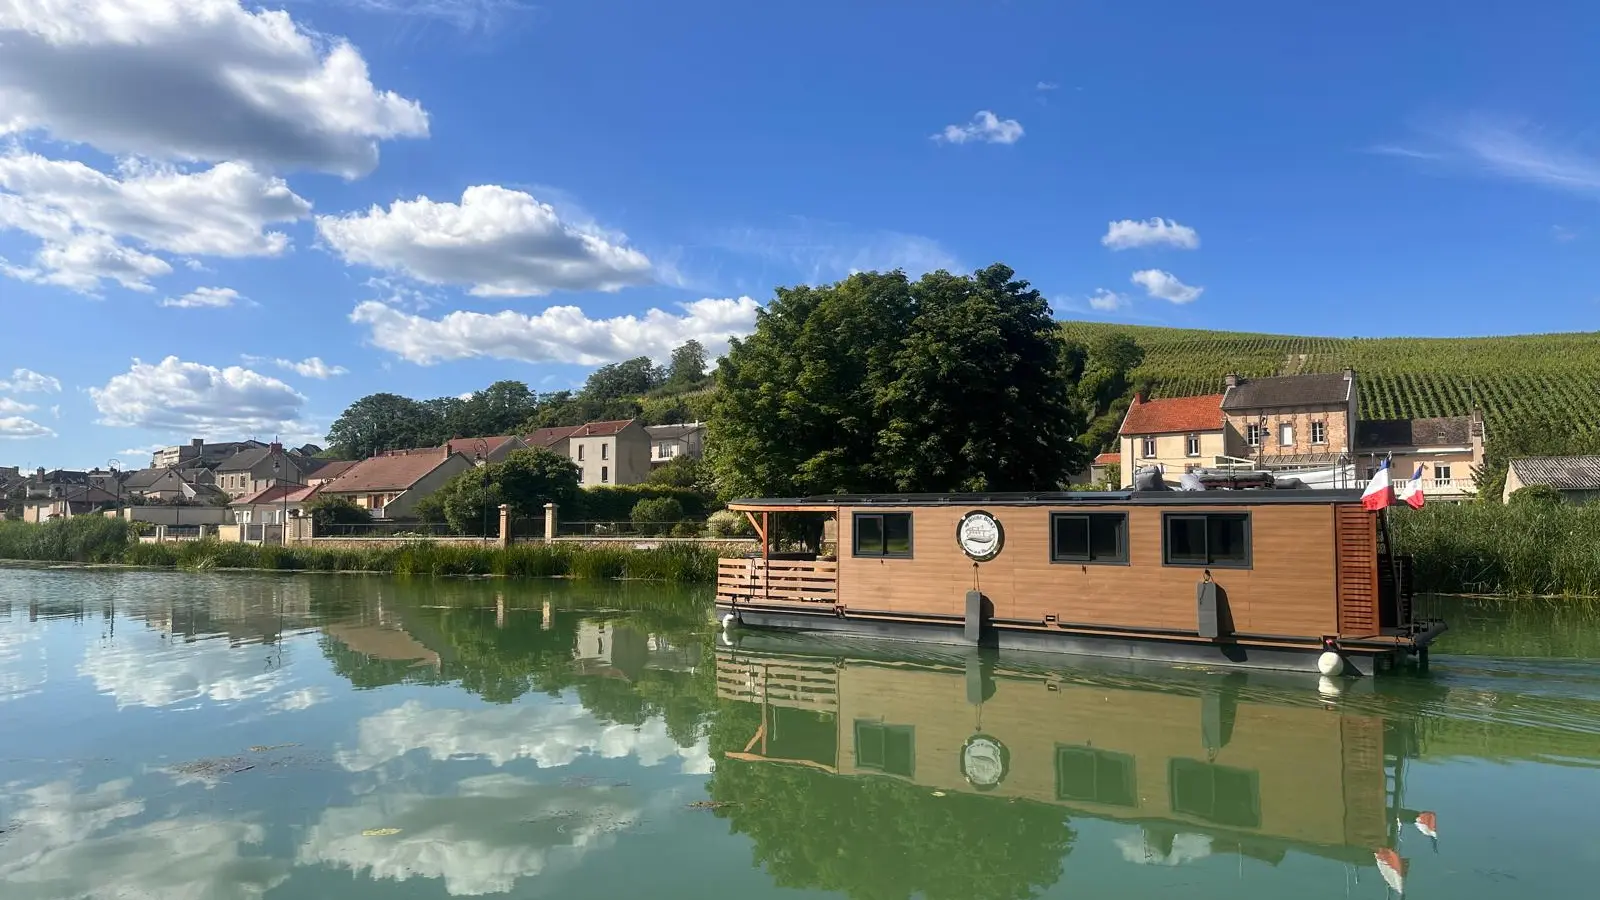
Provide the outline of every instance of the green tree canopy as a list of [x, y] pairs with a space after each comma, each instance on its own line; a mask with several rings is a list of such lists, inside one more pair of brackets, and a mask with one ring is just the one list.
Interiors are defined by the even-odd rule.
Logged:
[[705, 379], [708, 360], [706, 352], [700, 342], [691, 339], [673, 351], [666, 374], [666, 385], [674, 387], [685, 387], [696, 384]]
[[391, 393], [377, 393], [360, 398], [349, 406], [329, 429], [328, 438], [343, 458], [360, 459], [388, 449], [405, 449], [438, 445], [442, 423], [439, 411], [415, 400]]
[[417, 507], [419, 515], [439, 513], [459, 534], [484, 534], [486, 521], [491, 534], [498, 526], [498, 506], [507, 504], [516, 517], [540, 516], [546, 503], [570, 504], [579, 492], [578, 468], [563, 455], [542, 448], [512, 451], [504, 461], [460, 472]]
[[1044, 297], [1001, 264], [966, 276], [934, 272], [912, 284], [903, 272], [858, 274], [833, 285], [782, 288], [758, 318], [756, 333], [733, 344], [717, 371], [719, 391], [712, 407], [708, 456], [721, 488], [734, 495], [776, 495], [842, 492], [1043, 489], [1057, 487], [1082, 466], [1086, 450], [1076, 442], [1085, 418], [1072, 393], [1082, 360], [1060, 335]]
[[660, 385], [664, 379], [664, 373], [647, 357], [642, 356], [621, 362], [602, 366], [594, 371], [587, 380], [583, 392], [587, 400], [598, 401], [637, 397]]

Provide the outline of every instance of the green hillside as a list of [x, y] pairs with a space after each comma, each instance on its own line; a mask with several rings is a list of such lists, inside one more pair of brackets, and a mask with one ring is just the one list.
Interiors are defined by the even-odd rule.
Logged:
[[1117, 331], [1130, 336], [1144, 352], [1144, 359], [1131, 373], [1132, 382], [1147, 389], [1154, 398], [1220, 392], [1224, 376], [1231, 371], [1256, 376], [1339, 371], [1348, 366], [1358, 370], [1362, 418], [1413, 418], [1467, 414], [1475, 405], [1483, 409], [1490, 436], [1533, 429], [1585, 444], [1600, 444], [1600, 332], [1472, 338], [1320, 338], [1065, 321], [1063, 328], [1068, 336], [1083, 343]]

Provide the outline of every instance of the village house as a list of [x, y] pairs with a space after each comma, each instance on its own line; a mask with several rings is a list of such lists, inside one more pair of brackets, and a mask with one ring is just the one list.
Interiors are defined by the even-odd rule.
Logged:
[[1503, 502], [1509, 501], [1513, 493], [1524, 487], [1539, 485], [1547, 486], [1559, 492], [1565, 502], [1584, 503], [1600, 498], [1600, 455], [1557, 457], [1533, 457], [1510, 460], [1502, 498]]
[[685, 457], [698, 459], [703, 457], [706, 430], [704, 422], [693, 422], [679, 424], [646, 426], [645, 430], [651, 442], [651, 452], [650, 463], [652, 468], [667, 464], [676, 458]]
[[125, 499], [138, 498], [148, 501], [168, 502], [181, 501], [203, 502], [203, 498], [214, 497], [218, 490], [215, 485], [215, 475], [209, 470], [202, 468], [187, 468], [167, 467], [137, 470], [126, 474], [115, 491]]
[[1257, 468], [1287, 472], [1344, 466], [1352, 463], [1352, 443], [1358, 411], [1358, 394], [1355, 370], [1346, 368], [1342, 373], [1295, 375], [1248, 379], [1228, 374], [1220, 405], [1227, 431], [1225, 455], [1252, 462]]
[[359, 462], [354, 460], [323, 460], [321, 465], [304, 478], [305, 486], [314, 487], [322, 485], [337, 479]]
[[320, 495], [325, 483], [314, 485], [285, 484], [273, 484], [260, 491], [229, 503], [228, 508], [233, 522], [240, 525], [263, 524], [282, 525], [286, 518], [297, 518], [305, 515], [305, 507], [311, 500]]
[[342, 497], [367, 510], [374, 518], [403, 519], [409, 517], [418, 502], [444, 485], [453, 475], [473, 469], [473, 463], [467, 457], [444, 448], [387, 451], [358, 462], [338, 478], [321, 486], [320, 495]]
[[305, 484], [306, 478], [323, 465], [324, 461], [302, 455], [294, 451], [286, 451], [281, 444], [274, 442], [264, 447], [243, 450], [222, 461], [216, 468], [216, 484], [233, 500], [256, 493], [276, 483]]
[[213, 468], [239, 452], [268, 447], [266, 443], [252, 439], [244, 441], [207, 443], [202, 439], [196, 438], [185, 444], [161, 448], [153, 453], [150, 468], [164, 468], [190, 466]]
[[116, 506], [117, 496], [92, 485], [63, 486], [58, 494], [39, 497], [31, 497], [23, 501], [23, 522], [38, 523], [54, 519], [93, 514]]
[[524, 442], [530, 449], [546, 449], [563, 456], [570, 456], [569, 436], [583, 426], [561, 426], [540, 429], [524, 437]]
[[1391, 460], [1390, 478], [1396, 481], [1410, 478], [1421, 465], [1424, 496], [1431, 500], [1461, 501], [1476, 495], [1476, 473], [1484, 463], [1485, 434], [1482, 413], [1475, 412], [1469, 416], [1392, 420], [1362, 420], [1357, 423], [1356, 454], [1362, 480], [1370, 480], [1386, 457]]
[[[1087, 472], [1087, 481], [1093, 484], [1105, 484], [1110, 481], [1111, 467], [1118, 466], [1121, 470], [1121, 453], [1117, 451], [1108, 451], [1097, 455], [1092, 461]], [[1120, 487], [1120, 472], [1118, 472], [1118, 481]]]
[[637, 419], [589, 422], [573, 430], [565, 439], [569, 448], [569, 458], [580, 467], [580, 484], [587, 487], [621, 484], [632, 484], [644, 482], [650, 471], [650, 436]]
[[1154, 466], [1168, 479], [1176, 482], [1178, 475], [1198, 468], [1216, 465], [1218, 458], [1226, 455], [1227, 445], [1223, 413], [1220, 407], [1224, 395], [1210, 395], [1147, 400], [1141, 392], [1136, 394], [1125, 415], [1119, 434], [1119, 458], [1121, 487], [1132, 487], [1137, 469]]
[[444, 446], [449, 452], [461, 454], [476, 464], [502, 462], [511, 452], [529, 448], [529, 444], [519, 437], [514, 435], [473, 438], [458, 438], [448, 441]]

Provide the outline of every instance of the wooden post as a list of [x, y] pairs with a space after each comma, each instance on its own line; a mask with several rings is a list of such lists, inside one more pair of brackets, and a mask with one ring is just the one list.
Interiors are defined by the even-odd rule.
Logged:
[[501, 548], [506, 548], [510, 546], [511, 536], [511, 525], [510, 506], [502, 503], [499, 507], [499, 536], [498, 543]]
[[544, 542], [548, 544], [553, 542], [556, 534], [557, 514], [558, 504], [551, 502], [544, 505]]

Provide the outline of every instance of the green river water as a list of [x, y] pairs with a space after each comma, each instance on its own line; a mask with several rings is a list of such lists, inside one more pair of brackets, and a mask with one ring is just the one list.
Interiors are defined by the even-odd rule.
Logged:
[[1334, 682], [1303, 676], [1142, 667], [1062, 657], [979, 656], [958, 650], [724, 636], [711, 622], [706, 591], [638, 585], [405, 580], [371, 577], [0, 567], [0, 898], [292, 898], [552, 897], [563, 898], [851, 897], [866, 900], [1054, 897], [1317, 898], [1528, 898], [1593, 896], [1600, 879], [1600, 607], [1588, 604], [1431, 598], [1427, 605], [1452, 621], [1427, 673]]

